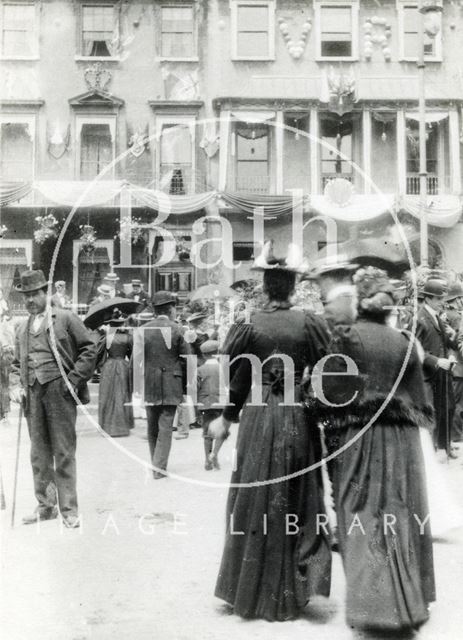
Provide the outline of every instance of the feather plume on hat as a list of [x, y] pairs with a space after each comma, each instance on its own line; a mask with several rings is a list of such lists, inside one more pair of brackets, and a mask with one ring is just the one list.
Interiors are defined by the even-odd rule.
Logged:
[[307, 261], [303, 259], [302, 253], [300, 247], [293, 243], [289, 244], [286, 258], [275, 258], [273, 251], [273, 240], [270, 240], [265, 243], [261, 253], [255, 260], [251, 270], [256, 271], [262, 271], [276, 269], [290, 271], [298, 273], [304, 273], [308, 267]]

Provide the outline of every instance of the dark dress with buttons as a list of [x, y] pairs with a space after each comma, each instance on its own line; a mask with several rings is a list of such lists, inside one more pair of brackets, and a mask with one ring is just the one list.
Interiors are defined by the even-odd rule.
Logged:
[[[329, 595], [330, 587], [331, 554], [329, 536], [322, 527], [317, 532], [317, 516], [324, 517], [323, 494], [320, 469], [308, 470], [321, 456], [319, 431], [315, 420], [310, 421], [300, 400], [300, 382], [306, 365], [312, 367], [325, 353], [328, 337], [323, 321], [315, 316], [291, 309], [286, 303], [272, 305], [252, 316], [250, 325], [240, 322], [232, 326], [224, 345], [224, 351], [231, 359], [242, 354], [253, 354], [262, 365], [262, 406], [252, 406], [252, 371], [248, 360], [238, 361], [230, 370], [230, 401], [235, 404], [224, 409], [224, 417], [236, 422], [242, 408], [237, 444], [236, 469], [232, 474], [229, 494], [226, 512], [226, 539], [215, 594], [233, 606], [235, 613], [245, 618], [261, 618], [281, 621], [296, 618], [313, 594]], [[290, 379], [288, 388], [294, 392], [294, 403], [290, 405], [284, 394], [284, 371], [281, 359], [267, 357], [277, 353], [291, 357], [294, 363], [294, 381]]]
[[112, 437], [127, 436], [134, 425], [133, 410], [131, 403], [131, 382], [129, 361], [132, 351], [132, 335], [127, 331], [117, 330], [109, 349], [106, 348], [106, 335], [102, 336], [100, 344], [100, 353], [104, 360], [101, 371], [101, 376], [99, 388], [99, 423], [101, 428]]

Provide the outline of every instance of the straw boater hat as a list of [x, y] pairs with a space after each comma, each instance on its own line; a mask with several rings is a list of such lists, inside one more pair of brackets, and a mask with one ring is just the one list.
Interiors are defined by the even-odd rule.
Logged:
[[42, 289], [46, 289], [51, 283], [45, 279], [44, 274], [42, 270], [28, 270], [30, 271], [25, 271], [20, 275], [21, 283], [16, 286], [17, 291], [24, 293], [28, 293]]
[[202, 320], [208, 317], [208, 313], [204, 312], [195, 312], [187, 318], [187, 322], [190, 323]]
[[131, 282], [132, 286], [140, 286], [140, 288], [142, 284], [140, 279], [132, 279]]
[[288, 246], [287, 256], [284, 258], [276, 258], [273, 253], [273, 239], [265, 243], [261, 254], [255, 260], [251, 270], [256, 271], [281, 270], [297, 273], [305, 273], [308, 268], [307, 262], [303, 257], [299, 246], [291, 242]]
[[98, 292], [103, 295], [111, 295], [112, 291], [112, 289], [109, 285], [103, 284], [97, 288], [97, 290]]
[[119, 276], [114, 272], [110, 272], [106, 274], [104, 278], [104, 281], [106, 281], [114, 283], [118, 281], [119, 281]]

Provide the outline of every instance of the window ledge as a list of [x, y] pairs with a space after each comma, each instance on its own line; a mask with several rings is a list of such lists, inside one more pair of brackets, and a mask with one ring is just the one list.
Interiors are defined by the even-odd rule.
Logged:
[[[426, 57], [428, 56], [424, 57], [424, 62], [427, 63], [431, 62], [435, 63], [439, 63], [443, 62], [443, 58], [441, 57]], [[409, 62], [418, 63], [418, 57], [404, 57], [399, 59], [399, 62]]]
[[120, 58], [118, 57], [106, 56], [76, 56], [75, 55], [74, 60], [78, 62], [82, 61], [85, 62], [111, 62], [115, 63], [120, 62]]
[[40, 60], [40, 56], [0, 56], [0, 60], [5, 61], [36, 61]]
[[320, 56], [316, 58], [317, 63], [318, 62], [335, 62], [342, 61], [351, 62], [355, 62], [359, 61], [359, 57], [357, 56], [349, 56], [351, 57], [345, 56], [346, 57], [340, 56], [332, 56], [334, 57], [328, 56]]
[[157, 61], [164, 62], [199, 62], [199, 57], [197, 56], [194, 56], [190, 57], [160, 57], [156, 58]]
[[241, 62], [242, 61], [247, 62], [245, 61], [258, 62], [271, 62], [275, 61], [275, 57], [266, 56], [262, 57], [247, 57], [233, 56], [230, 60], [235, 61]]

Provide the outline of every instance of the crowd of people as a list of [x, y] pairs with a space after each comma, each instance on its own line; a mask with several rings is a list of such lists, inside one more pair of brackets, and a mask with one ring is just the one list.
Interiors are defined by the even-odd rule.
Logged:
[[[313, 266], [311, 270], [289, 258], [276, 258], [268, 245], [253, 267], [263, 273], [261, 296], [265, 303], [253, 306], [252, 313], [237, 312], [224, 338], [209, 305], [180, 313], [175, 293], [158, 290], [151, 299], [138, 281], [132, 281], [133, 293], [122, 297], [114, 273], [100, 287], [83, 323], [70, 309], [63, 282], [49, 301], [47, 280], [41, 271], [23, 272], [20, 286], [29, 316], [17, 327], [14, 342], [0, 321], [1, 377], [0, 418], [7, 414], [9, 399], [21, 403], [28, 422], [31, 444], [31, 460], [37, 509], [23, 520], [25, 524], [61, 516], [67, 528], [79, 527], [75, 472], [76, 436], [76, 404], [89, 402], [87, 383], [99, 371], [99, 426], [109, 437], [128, 437], [140, 405], [146, 413], [148, 447], [154, 480], [166, 479], [174, 428], [178, 439], [187, 438], [190, 425], [202, 427], [205, 471], [220, 468], [219, 453], [233, 423], [239, 423], [234, 466], [227, 503], [225, 544], [215, 592], [240, 617], [282, 621], [296, 618], [314, 594], [330, 596], [332, 549], [339, 548], [346, 576], [346, 613], [349, 625], [393, 630], [416, 629], [428, 619], [430, 603], [435, 600], [432, 536], [463, 523], [455, 513], [442, 515], [430, 486], [436, 483], [445, 494], [437, 461], [456, 457], [463, 434], [463, 286], [458, 280], [448, 281], [441, 272], [427, 272], [417, 288], [405, 280], [392, 280], [385, 269], [338, 259]], [[292, 304], [299, 280], [315, 282], [322, 309], [316, 313]], [[196, 355], [193, 400], [187, 360]], [[335, 516], [329, 514], [326, 495], [331, 495]], [[223, 385], [223, 364], [230, 365]]]

